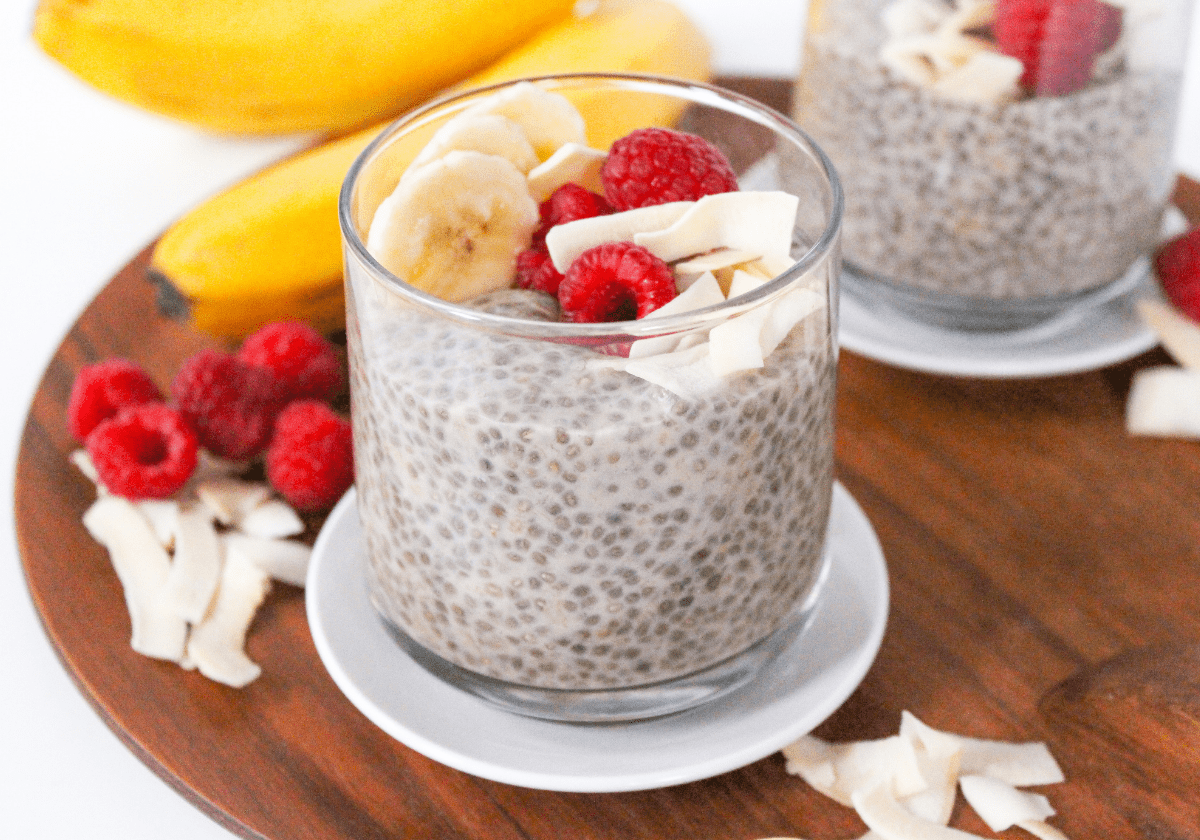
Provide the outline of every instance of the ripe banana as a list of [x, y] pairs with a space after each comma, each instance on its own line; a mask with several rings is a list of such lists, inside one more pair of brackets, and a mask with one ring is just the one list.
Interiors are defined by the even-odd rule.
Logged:
[[[158, 283], [163, 311], [189, 319], [197, 329], [234, 342], [270, 320], [301, 317], [327, 333], [343, 326], [342, 263], [337, 207], [340, 186], [352, 162], [384, 126], [376, 125], [280, 162], [210, 199], [169, 227], [152, 254], [151, 276]], [[484, 71], [465, 80], [457, 87], [466, 88], [529, 76], [573, 72], [642, 72], [698, 80], [709, 78], [709, 46], [696, 26], [672, 4], [663, 0], [609, 0], [590, 13], [574, 15], [545, 30]], [[641, 125], [668, 124], [676, 115], [661, 102], [647, 97], [617, 115], [595, 103], [577, 103], [588, 124], [588, 146], [605, 150], [612, 140]]]
[[125, 102], [215, 131], [260, 134], [306, 131], [344, 131], [392, 116], [486, 66], [539, 31], [570, 15], [574, 0], [415, 0], [104, 0], [42, 0], [35, 14], [33, 36], [42, 49], [87, 83]]

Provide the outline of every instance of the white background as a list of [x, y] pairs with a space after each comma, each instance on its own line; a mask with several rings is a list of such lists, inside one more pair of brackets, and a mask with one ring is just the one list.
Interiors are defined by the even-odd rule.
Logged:
[[[102, 284], [172, 220], [210, 194], [301, 145], [302, 138], [254, 141], [212, 137], [135, 110], [92, 91], [38, 52], [28, 35], [34, 0], [4, 0], [0, 5], [0, 114], [7, 114], [0, 131], [0, 245], [4, 254], [0, 311], [0, 403], [0, 505], [5, 512], [0, 551], [0, 836], [15, 838], [88, 838], [92, 840], [227, 840], [232, 836], [184, 800], [129, 753], [93, 712], [63, 671], [43, 634], [25, 588], [12, 529], [12, 477], [23, 418], [45, 364], [71, 324]], [[718, 73], [793, 77], [798, 59], [804, 0], [677, 0], [711, 37]], [[1180, 170], [1200, 177], [1200, 15], [1194, 15], [1190, 64], [1176, 157]]]

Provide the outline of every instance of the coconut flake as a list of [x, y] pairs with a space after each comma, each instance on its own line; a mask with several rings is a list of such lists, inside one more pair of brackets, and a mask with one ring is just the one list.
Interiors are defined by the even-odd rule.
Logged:
[[1011, 742], [971, 738], [958, 736], [962, 743], [961, 773], [965, 775], [982, 775], [1001, 780], [1017, 787], [1062, 783], [1066, 777], [1044, 742]]
[[829, 744], [811, 736], [806, 736], [782, 750], [787, 762], [787, 771], [799, 775], [815, 789], [844, 805], [852, 805], [854, 793], [884, 782], [893, 796], [908, 796], [925, 790], [928, 786], [921, 774], [910, 741], [899, 736], [840, 744]]
[[852, 795], [852, 803], [859, 816], [868, 827], [886, 840], [982, 840], [980, 836], [933, 822], [914, 815], [900, 804], [886, 782], [878, 782], [870, 787], [855, 790]]
[[757, 261], [761, 255], [753, 252], [729, 248], [718, 248], [709, 252], [676, 263], [673, 267], [676, 272], [688, 274], [698, 274], [715, 271], [724, 268], [737, 266]]
[[[555, 268], [564, 274], [576, 258], [589, 248], [608, 242], [636, 241], [636, 236], [644, 232], [661, 231], [667, 229], [685, 214], [697, 202], [685, 201], [660, 204], [604, 215], [577, 220], [553, 226], [547, 233], [545, 243]], [[720, 243], [716, 243], [703, 250], [708, 250]]]
[[1022, 821], [1042, 821], [1056, 813], [1045, 796], [1020, 790], [1006, 782], [989, 776], [966, 774], [958, 780], [965, 799], [991, 829], [998, 832], [1003, 831]]
[[167, 606], [162, 594], [171, 566], [170, 558], [141, 512], [126, 498], [105, 495], [98, 499], [83, 515], [83, 524], [93, 538], [107, 549], [118, 578], [123, 588], [131, 623], [131, 646], [135, 652], [148, 656], [177, 662], [182, 659], [187, 632], [187, 623]]
[[262, 482], [252, 482], [224, 476], [200, 482], [196, 487], [196, 495], [212, 513], [221, 524], [229, 526], [239, 524], [247, 514], [268, 500], [271, 494], [270, 488]]
[[927, 786], [926, 790], [914, 794], [903, 799], [902, 804], [915, 815], [942, 825], [948, 824], [953, 812], [961, 761], [962, 747], [960, 738], [936, 730], [926, 725], [906, 710], [902, 715], [900, 737], [907, 740], [912, 748], [918, 769]]
[[1133, 378], [1126, 406], [1126, 427], [1129, 434], [1150, 436], [1195, 438], [1200, 436], [1200, 370], [1169, 366], [1161, 366], [1137, 371]]
[[1016, 825], [1020, 828], [1037, 837], [1041, 840], [1068, 840], [1068, 837], [1058, 829], [1051, 825], [1042, 821], [1032, 820], [1021, 820]]
[[226, 558], [217, 595], [210, 612], [193, 630], [187, 644], [187, 657], [205, 677], [235, 687], [243, 687], [261, 674], [261, 667], [248, 658], [244, 650], [246, 634], [257, 610], [270, 588], [270, 577], [252, 562], [237, 554], [232, 554]]
[[141, 513], [146, 517], [161, 545], [169, 551], [173, 550], [178, 525], [179, 503], [171, 498], [162, 500], [139, 500], [136, 505]]
[[212, 512], [204, 505], [195, 505], [178, 510], [174, 559], [162, 596], [167, 607], [192, 624], [200, 622], [207, 612], [221, 577], [223, 553], [212, 519]]
[[237, 553], [264, 571], [272, 578], [302, 588], [305, 584], [312, 549], [305, 544], [292, 540], [257, 537], [238, 533], [228, 533], [222, 537], [227, 553]]
[[239, 530], [251, 536], [267, 538], [285, 538], [302, 534], [305, 528], [303, 521], [291, 506], [279, 499], [272, 499], [257, 506], [244, 515], [239, 524]]
[[568, 183], [574, 183], [596, 193], [603, 194], [603, 185], [599, 176], [608, 153], [578, 143], [568, 142], [559, 147], [551, 156], [528, 172], [527, 178], [530, 191], [536, 201], [543, 202], [558, 188]]
[[722, 247], [752, 252], [758, 255], [789, 255], [799, 200], [795, 195], [780, 191], [734, 192], [706, 195], [698, 200], [670, 226], [660, 230], [635, 233], [632, 238], [635, 244], [645, 247], [661, 259], [671, 262]]
[[1165, 349], [1177, 362], [1187, 368], [1200, 371], [1200, 325], [1167, 304], [1154, 299], [1142, 299], [1137, 302], [1137, 310], [1140, 317], [1156, 334]]
[[[672, 300], [647, 315], [644, 320], [668, 316], [723, 303], [725, 298], [712, 272], [706, 272]], [[677, 333], [640, 339], [630, 345], [629, 358], [639, 358], [673, 351], [679, 348], [680, 341], [686, 336], [707, 333], [703, 331], [697, 333]]]

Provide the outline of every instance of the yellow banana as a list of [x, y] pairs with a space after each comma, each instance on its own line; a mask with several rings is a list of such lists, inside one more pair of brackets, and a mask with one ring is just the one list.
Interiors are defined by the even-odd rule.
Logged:
[[[197, 329], [235, 342], [271, 319], [303, 318], [327, 333], [343, 325], [342, 260], [337, 213], [338, 192], [352, 161], [384, 126], [376, 125], [283, 161], [208, 200], [170, 227], [152, 253], [151, 275], [160, 286], [159, 298], [165, 312], [188, 318]], [[603, 3], [591, 14], [573, 16], [545, 30], [488, 69], [464, 81], [459, 87], [470, 87], [533, 75], [568, 72], [647, 72], [699, 80], [709, 78], [709, 48], [700, 32], [675, 6], [662, 0], [622, 0]], [[621, 115], [587, 101], [576, 102], [590, 125], [589, 142], [601, 149], [636, 126], [667, 122], [675, 116], [662, 102], [649, 98]]]
[[104, 92], [142, 108], [219, 132], [264, 134], [304, 131], [346, 131], [396, 114], [487, 65], [571, 11], [573, 0], [224, 0], [41, 0], [35, 14], [33, 36], [43, 50], [85, 81]]

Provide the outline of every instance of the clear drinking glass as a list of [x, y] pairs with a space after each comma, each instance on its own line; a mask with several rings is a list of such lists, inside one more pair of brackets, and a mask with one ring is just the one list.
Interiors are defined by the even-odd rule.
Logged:
[[[801, 197], [791, 252], [796, 264], [752, 293], [693, 312], [618, 323], [547, 322], [490, 314], [428, 295], [385, 270], [363, 245], [370, 219], [407, 164], [439, 124], [497, 88], [469, 92], [430, 105], [396, 122], [364, 152], [349, 174], [341, 196], [358, 506], [369, 557], [368, 583], [373, 603], [401, 646], [421, 664], [451, 683], [518, 713], [554, 720], [601, 721], [651, 717], [694, 706], [743, 684], [803, 627], [812, 612], [828, 561], [825, 546], [832, 487], [840, 187], [826, 156], [788, 119], [748, 99], [704, 85], [633, 76], [568, 76], [536, 80], [617, 126], [622, 115], [670, 114], [675, 127], [703, 135], [727, 153], [745, 188], [786, 190]], [[730, 375], [686, 397], [615, 367], [635, 340], [668, 336], [702, 338], [718, 324], [786, 309], [803, 297], [809, 309], [759, 369]]]
[[1192, 0], [900, 0], [811, 0], [794, 107], [795, 118], [829, 154], [843, 179], [846, 201], [843, 237], [846, 292], [865, 302], [882, 301], [926, 320], [964, 329], [1005, 329], [1030, 325], [1078, 304], [1106, 299], [1143, 281], [1174, 182], [1173, 149]]

